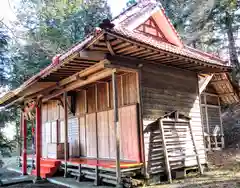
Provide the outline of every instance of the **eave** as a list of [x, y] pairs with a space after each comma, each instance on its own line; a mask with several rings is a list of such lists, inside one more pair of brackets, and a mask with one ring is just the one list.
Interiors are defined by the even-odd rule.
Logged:
[[[231, 67], [222, 64], [221, 62], [214, 59], [210, 59], [193, 52], [188, 51], [185, 49], [174, 46], [170, 44], [164, 43], [142, 35], [135, 36], [136, 33], [124, 30], [111, 30], [99, 30], [93, 35], [87, 38], [82, 42], [76, 45], [58, 58], [59, 62], [50, 64], [49, 66], [31, 78], [16, 90], [10, 92], [0, 99], [0, 106], [4, 106], [24, 96], [20, 93], [23, 93], [30, 87], [38, 82], [54, 82], [57, 86], [59, 82], [75, 74], [95, 65], [105, 58], [106, 54], [129, 57], [135, 59], [144, 60], [150, 63], [158, 63], [166, 66], [175, 67], [199, 73], [212, 73], [227, 72], [231, 70]], [[94, 56], [90, 55], [83, 56], [84, 53], [96, 54]]]

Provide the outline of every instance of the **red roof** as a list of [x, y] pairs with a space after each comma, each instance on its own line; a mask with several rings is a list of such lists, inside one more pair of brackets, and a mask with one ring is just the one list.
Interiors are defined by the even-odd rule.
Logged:
[[148, 36], [145, 35], [140, 32], [134, 31], [130, 31], [126, 29], [122, 28], [115, 28], [111, 30], [108, 32], [116, 33], [128, 38], [133, 39], [140, 42], [147, 44], [151, 46], [159, 49], [177, 54], [188, 57], [200, 60], [206, 62], [219, 65], [223, 65], [224, 67], [224, 61], [221, 60], [221, 59], [209, 54], [196, 50], [194, 50], [188, 47], [181, 48], [177, 46], [164, 42], [160, 40], [156, 40], [156, 38]]

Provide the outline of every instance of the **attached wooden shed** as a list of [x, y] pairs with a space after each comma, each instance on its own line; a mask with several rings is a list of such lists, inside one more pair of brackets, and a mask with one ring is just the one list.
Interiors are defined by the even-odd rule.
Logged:
[[223, 126], [221, 109], [223, 106], [239, 103], [239, 94], [238, 87], [232, 82], [228, 73], [217, 73], [210, 75], [199, 75], [199, 85], [201, 97], [201, 105], [202, 121], [204, 129], [205, 142], [207, 151], [215, 150], [224, 148], [224, 128]]
[[[185, 46], [165, 14], [160, 4], [154, 1], [141, 1], [128, 9], [111, 21], [104, 20], [93, 34], [64, 53], [54, 58], [52, 64], [30, 79], [17, 89], [0, 98], [0, 106], [9, 106], [13, 104], [20, 104], [22, 111], [22, 127], [26, 137], [26, 122], [29, 118], [29, 112], [36, 112], [36, 168], [33, 172], [37, 177], [41, 176], [45, 178], [54, 175], [53, 171], [43, 171], [52, 164], [55, 171], [61, 162], [64, 166], [65, 177], [70, 173], [81, 181], [83, 177], [95, 180], [97, 185], [103, 182], [114, 184], [132, 184], [132, 176], [139, 174], [146, 178], [167, 174], [171, 182], [171, 171], [197, 165], [202, 173], [201, 165], [206, 163], [203, 129], [201, 114], [198, 75], [230, 71], [231, 67], [224, 65], [220, 59]], [[163, 119], [163, 127], [153, 123], [165, 116], [165, 114], [175, 111], [189, 119], [182, 124], [182, 118]], [[156, 133], [163, 132], [156, 149], [152, 148], [152, 134], [148, 131], [150, 124]], [[23, 161], [23, 172], [26, 173], [26, 139], [24, 136]], [[173, 147], [169, 140], [173, 140], [181, 148]], [[160, 171], [153, 170], [156, 166]], [[172, 158], [178, 165], [172, 163]], [[163, 158], [166, 164], [162, 165]], [[192, 147], [188, 147], [190, 142]], [[149, 164], [153, 165], [149, 169]], [[165, 136], [167, 141], [164, 143]], [[179, 154], [179, 150], [183, 149]]]

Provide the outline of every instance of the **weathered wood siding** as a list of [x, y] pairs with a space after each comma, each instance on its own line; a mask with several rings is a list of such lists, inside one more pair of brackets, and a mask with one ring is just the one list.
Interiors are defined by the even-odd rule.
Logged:
[[[150, 65], [144, 65], [142, 69], [141, 80], [142, 92], [143, 114], [144, 128], [150, 123], [166, 113], [176, 110], [185, 115], [191, 117], [191, 122], [193, 129], [193, 134], [195, 135], [195, 139], [197, 143], [197, 148], [200, 155], [201, 163], [205, 163], [205, 156], [203, 136], [203, 128], [201, 122], [200, 106], [198, 92], [198, 79], [195, 73], [186, 71], [179, 69], [172, 68], [164, 66]], [[148, 161], [149, 141], [149, 134], [144, 134], [145, 151], [145, 155], [146, 161]], [[195, 158], [185, 159], [185, 166], [197, 165], [196, 156]]]
[[[76, 112], [75, 116], [68, 110], [68, 131], [69, 153], [69, 157], [77, 157], [81, 156], [91, 158], [97, 158], [97, 148], [98, 150], [98, 157], [105, 159], [114, 159], [115, 157], [116, 147], [114, 129], [114, 122], [112, 94], [112, 83], [110, 79], [109, 81], [93, 84], [77, 91], [76, 104]], [[120, 129], [121, 133], [120, 139], [121, 147], [121, 159], [123, 160], [140, 161], [139, 150], [140, 146], [139, 145], [138, 115], [137, 104], [138, 100], [137, 87], [137, 78], [136, 73], [125, 73], [127, 74], [117, 76], [118, 90], [119, 114]], [[44, 104], [42, 110], [43, 133], [44, 142], [46, 142], [46, 130], [51, 129], [50, 138], [49, 143], [58, 142], [63, 144], [65, 140], [64, 135], [64, 110], [60, 101], [49, 101], [48, 103]], [[55, 122], [49, 128], [44, 124]], [[70, 96], [68, 98], [69, 103], [70, 105]]]

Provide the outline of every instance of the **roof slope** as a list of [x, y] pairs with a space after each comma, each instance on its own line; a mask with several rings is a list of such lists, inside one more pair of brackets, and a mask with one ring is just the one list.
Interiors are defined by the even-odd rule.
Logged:
[[[218, 70], [228, 71], [230, 67], [225, 65], [222, 60], [214, 56], [189, 47], [184, 46], [183, 42], [167, 17], [162, 6], [154, 0], [142, 0], [141, 2], [137, 3], [123, 12], [111, 21], [115, 25], [113, 28], [97, 29], [82, 41], [75, 45], [64, 53], [55, 57], [50, 65], [24, 83], [17, 89], [8, 93], [0, 99], [0, 105], [4, 105], [9, 103], [20, 97], [22, 92], [39, 81], [46, 79], [50, 75], [65, 68], [63, 67], [75, 59], [75, 57], [79, 57], [79, 52], [86, 49], [91, 51], [91, 47], [98, 45], [101, 40], [104, 42], [104, 36], [108, 35], [116, 40], [127, 41], [131, 46], [135, 50], [141, 49], [144, 53], [146, 48], [147, 50], [156, 55], [166, 55], [165, 58], [170, 56], [166, 52], [176, 56], [168, 60], [176, 59], [189, 58], [188, 63], [198, 65], [196, 66], [201, 67], [203, 63], [209, 67], [212, 67], [212, 71], [217, 69]], [[142, 32], [136, 29], [151, 18], [156, 23], [155, 28], [158, 28], [162, 35], [167, 40], [162, 40], [153, 36], [148, 35], [148, 32]], [[106, 44], [104, 52], [109, 51]], [[91, 66], [89, 62], [82, 67]], [[138, 58], [139, 56], [130, 56]], [[150, 60], [155, 61], [155, 58]], [[135, 51], [135, 54], [139, 52]], [[123, 53], [119, 55], [125, 55]], [[79, 63], [79, 60], [75, 62]]]
[[[217, 74], [209, 75], [199, 75], [199, 88], [201, 88], [201, 86], [205, 87], [201, 89], [202, 91], [206, 90], [210, 87], [212, 87], [215, 92], [214, 94], [217, 94], [220, 98], [222, 104], [232, 104], [237, 103], [240, 101], [239, 92], [239, 88], [232, 82], [228, 73], [215, 73]], [[204, 81], [208, 81], [206, 85], [204, 85]], [[201, 95], [201, 90], [200, 93]]]

